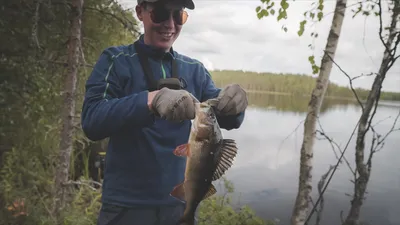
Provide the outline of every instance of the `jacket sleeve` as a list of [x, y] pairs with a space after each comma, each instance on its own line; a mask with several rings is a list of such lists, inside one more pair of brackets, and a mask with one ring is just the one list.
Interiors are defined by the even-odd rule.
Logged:
[[[223, 128], [227, 130], [236, 129], [240, 127], [244, 119], [245, 113], [246, 112], [243, 112], [236, 115], [221, 115], [217, 116], [217, 120], [221, 128]], [[212, 79], [210, 74], [207, 69], [204, 68], [205, 74], [204, 79], [202, 85], [202, 97], [201, 101], [205, 101], [205, 100], [217, 97], [221, 90], [221, 89], [216, 87]]]
[[115, 57], [109, 48], [102, 53], [86, 83], [86, 90], [82, 110], [81, 118], [82, 128], [85, 134], [89, 139], [94, 141], [103, 139], [113, 135], [125, 128], [130, 127], [142, 127], [154, 123], [154, 118], [149, 109], [147, 104], [148, 96], [148, 91], [144, 91], [125, 96], [122, 88], [122, 83], [118, 78], [118, 71], [115, 70], [114, 63]]

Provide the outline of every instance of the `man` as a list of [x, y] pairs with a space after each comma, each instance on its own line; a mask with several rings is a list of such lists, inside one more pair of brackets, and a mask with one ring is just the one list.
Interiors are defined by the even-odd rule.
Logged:
[[184, 8], [195, 9], [192, 0], [138, 0], [136, 11], [138, 19], [143, 22], [145, 32], [134, 44], [108, 48], [103, 51], [86, 84], [86, 92], [82, 112], [82, 127], [88, 138], [95, 141], [109, 137], [109, 144], [106, 156], [101, 210], [98, 219], [98, 225], [174, 225], [183, 213], [184, 204], [170, 195], [174, 187], [184, 180], [185, 159], [174, 155], [173, 150], [180, 144], [187, 143], [192, 119], [195, 117], [193, 96], [202, 102], [212, 97], [220, 99], [216, 109], [220, 126], [227, 130], [239, 128], [244, 118], [244, 112], [248, 104], [246, 94], [238, 85], [229, 85], [222, 90], [216, 88], [208, 72], [200, 62], [178, 53], [171, 48], [188, 16]]

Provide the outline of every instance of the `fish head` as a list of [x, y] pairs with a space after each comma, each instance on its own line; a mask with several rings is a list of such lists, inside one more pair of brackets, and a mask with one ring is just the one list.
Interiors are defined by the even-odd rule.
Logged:
[[195, 118], [193, 122], [193, 130], [196, 136], [196, 139], [208, 139], [214, 134], [215, 124], [217, 123], [217, 119], [216, 118], [215, 113], [211, 105], [205, 102], [201, 102], [203, 103], [195, 103], [195, 108], [196, 114]]

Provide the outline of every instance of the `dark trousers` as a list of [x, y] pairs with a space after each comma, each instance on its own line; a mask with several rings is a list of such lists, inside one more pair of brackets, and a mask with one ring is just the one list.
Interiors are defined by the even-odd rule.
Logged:
[[184, 205], [172, 206], [166, 206], [146, 208], [126, 208], [103, 203], [98, 219], [97, 225], [175, 225], [183, 214], [184, 210]]

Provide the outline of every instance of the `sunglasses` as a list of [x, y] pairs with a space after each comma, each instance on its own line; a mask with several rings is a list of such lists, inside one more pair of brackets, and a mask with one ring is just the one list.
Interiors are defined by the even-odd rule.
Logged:
[[172, 17], [175, 23], [179, 25], [182, 25], [186, 23], [188, 17], [188, 13], [182, 9], [174, 10], [170, 10], [162, 6], [155, 6], [150, 12], [150, 17], [153, 23], [161, 23], [168, 20], [169, 19], [171, 14], [172, 14]]

